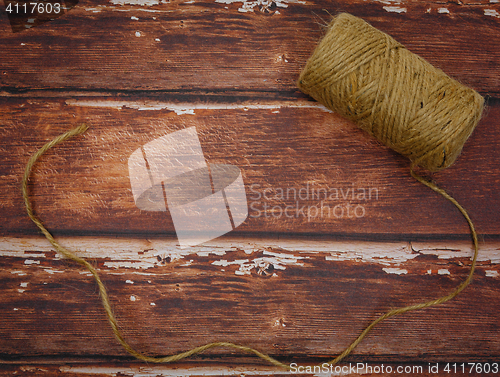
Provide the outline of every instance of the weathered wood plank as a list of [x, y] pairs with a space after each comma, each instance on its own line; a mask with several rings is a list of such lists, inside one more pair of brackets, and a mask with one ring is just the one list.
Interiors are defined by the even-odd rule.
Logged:
[[392, 2], [352, 0], [339, 2], [320, 0], [241, 1], [231, 0], [207, 1], [170, 1], [116, 1], [80, 3], [61, 18], [19, 33], [12, 33], [5, 12], [0, 17], [0, 32], [2, 36], [2, 58], [0, 62], [0, 91], [8, 95], [32, 89], [87, 90], [94, 91], [124, 91], [153, 90], [157, 91], [200, 90], [235, 92], [248, 90], [285, 92], [300, 96], [294, 82], [323, 32], [323, 25], [335, 14], [344, 10], [363, 17], [451, 75], [485, 94], [500, 95], [500, 41], [494, 37], [500, 30], [500, 5], [486, 0], [469, 3], [409, 1]]
[[[291, 357], [329, 357], [342, 351], [370, 321], [389, 309], [434, 298], [450, 292], [467, 275], [472, 247], [466, 242], [447, 242], [422, 244], [318, 241], [314, 239], [252, 238], [213, 241], [205, 246], [179, 250], [174, 239], [92, 238], [60, 238], [66, 248], [82, 250], [80, 254], [97, 266], [109, 291], [113, 306], [124, 334], [133, 346], [148, 354], [170, 354], [212, 341], [225, 340], [246, 344], [287, 360]], [[116, 342], [103, 314], [92, 277], [79, 267], [57, 257], [42, 237], [30, 238], [3, 238], [0, 247], [0, 284], [2, 288], [0, 314], [0, 354], [10, 357], [49, 356], [89, 357], [127, 356]], [[441, 306], [392, 318], [376, 328], [354, 352], [357, 360], [414, 361], [498, 360], [500, 353], [498, 313], [500, 268], [500, 244], [490, 242], [482, 245], [478, 270], [472, 285], [453, 301]], [[206, 351], [208, 356], [234, 354], [226, 349]]]
[[[339, 375], [333, 366], [333, 373], [328, 367], [310, 363], [298, 363], [296, 373], [284, 372], [275, 368], [240, 362], [236, 365], [229, 361], [182, 363], [178, 365], [161, 366], [122, 362], [123, 363], [110, 362], [90, 363], [61, 361], [57, 365], [57, 360], [50, 363], [36, 362], [22, 364], [18, 362], [10, 365], [0, 366], [0, 376], [14, 376], [45, 377], [49, 376], [94, 377], [136, 376], [147, 377], [193, 377], [210, 376], [214, 377], [223, 376], [243, 376], [276, 377], [296, 375], [315, 377], [319, 375], [324, 376], [332, 376]], [[477, 364], [447, 363], [416, 364], [398, 363], [374, 363], [355, 362], [336, 365], [337, 370], [344, 376], [356, 376], [371, 377], [375, 376], [412, 375], [426, 377], [461, 376], [484, 376], [484, 374], [474, 370], [484, 368], [497, 368], [497, 363], [493, 362]], [[458, 368], [457, 372], [453, 373], [454, 368]], [[446, 373], [445, 369], [452, 371]], [[313, 372], [301, 372], [309, 370]]]
[[[3, 181], [0, 196], [0, 215], [7, 220], [0, 225], [2, 235], [33, 233], [37, 230], [26, 215], [20, 191], [21, 178], [29, 157], [45, 143], [72, 127], [85, 122], [91, 127], [87, 133], [58, 147], [43, 157], [33, 173], [32, 198], [36, 212], [56, 234], [72, 233], [109, 234], [174, 234], [170, 213], [142, 211], [136, 207], [131, 191], [127, 158], [146, 143], [177, 130], [195, 125], [207, 162], [233, 164], [241, 169], [249, 208], [249, 217], [236, 231], [244, 233], [262, 233], [336, 234], [341, 236], [386, 237], [394, 239], [419, 236], [460, 235], [467, 239], [469, 230], [465, 221], [453, 205], [409, 177], [409, 161], [388, 149], [351, 124], [312, 102], [305, 101], [184, 104], [142, 100], [101, 99], [74, 99], [3, 99], [0, 103], [0, 175]], [[500, 130], [496, 125], [500, 107], [495, 105], [490, 108], [454, 166], [432, 177], [469, 210], [481, 234], [500, 235], [500, 218], [497, 210], [500, 206], [500, 173], [498, 169]]]

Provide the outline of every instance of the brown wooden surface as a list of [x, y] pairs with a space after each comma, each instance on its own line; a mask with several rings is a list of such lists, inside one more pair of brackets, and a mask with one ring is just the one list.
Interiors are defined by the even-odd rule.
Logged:
[[[179, 129], [196, 126], [205, 156], [212, 163], [226, 163], [240, 167], [245, 182], [250, 218], [236, 230], [240, 233], [289, 233], [357, 235], [398, 239], [406, 235], [460, 235], [468, 239], [468, 224], [453, 206], [411, 178], [408, 160], [385, 147], [350, 123], [310, 102], [287, 101], [226, 104], [222, 103], [173, 103], [89, 98], [76, 100], [44, 99], [0, 99], [0, 117], [3, 128], [1, 142], [5, 151], [0, 157], [0, 173], [4, 179], [0, 212], [9, 221], [0, 225], [2, 235], [32, 233], [36, 231], [24, 210], [19, 192], [21, 178], [30, 155], [44, 144], [74, 125], [85, 123], [92, 127], [85, 135], [53, 150], [41, 159], [34, 174], [32, 191], [35, 209], [51, 229], [62, 234], [128, 233], [141, 234], [173, 234], [174, 228], [168, 212], [142, 212], [135, 205], [132, 197], [127, 163], [131, 153], [145, 143]], [[456, 197], [471, 213], [481, 234], [499, 235], [500, 217], [497, 210], [500, 206], [500, 171], [496, 167], [500, 154], [495, 142], [500, 139], [500, 131], [496, 122], [500, 114], [500, 107], [492, 106], [454, 167], [434, 176], [436, 181]], [[191, 107], [194, 114], [177, 114]], [[283, 209], [288, 206], [292, 208], [286, 216]]]
[[[0, 14], [0, 218], [0, 376], [123, 376], [280, 375], [284, 373], [257, 360], [225, 349], [213, 350], [178, 365], [156, 366], [133, 362], [116, 342], [104, 316], [94, 282], [87, 272], [58, 256], [25, 215], [19, 187], [26, 162], [36, 149], [66, 130], [85, 122], [91, 127], [87, 133], [50, 151], [35, 168], [30, 187], [35, 210], [61, 243], [93, 262], [102, 274], [123, 332], [133, 346], [150, 355], [166, 355], [212, 341], [227, 340], [255, 347], [286, 362], [296, 361], [306, 365], [327, 360], [342, 351], [375, 316], [392, 308], [433, 298], [450, 292], [467, 274], [472, 252], [466, 222], [452, 205], [410, 178], [408, 161], [370, 138], [352, 124], [319, 106], [296, 89], [295, 80], [324, 30], [325, 21], [338, 12], [348, 11], [367, 20], [446, 72], [489, 97], [487, 112], [454, 167], [430, 176], [469, 210], [481, 236], [478, 270], [472, 285], [454, 300], [444, 305], [390, 319], [378, 327], [361, 343], [347, 362], [425, 366], [422, 375], [437, 375], [426, 370], [429, 363], [497, 361], [500, 357], [499, 322], [500, 240], [499, 106], [500, 84], [500, 4], [489, 1], [426, 2], [420, 1], [226, 1], [189, 1], [161, 1], [151, 7], [140, 1], [82, 1], [64, 16], [23, 32], [12, 33], [4, 10]], [[251, 216], [235, 231], [199, 247], [179, 250], [169, 212], [143, 212], [133, 204], [126, 161], [132, 152], [154, 138], [195, 125], [208, 162], [234, 164], [242, 170]], [[313, 188], [376, 189], [379, 197], [368, 200], [343, 198], [328, 200], [329, 206], [363, 205], [363, 217], [277, 217], [277, 208], [257, 213], [253, 208], [263, 209], [253, 190], [304, 189], [308, 184]], [[271, 198], [266, 204], [281, 207], [295, 204], [292, 199]], [[300, 199], [300, 206], [318, 205], [318, 199]]]
[[[194, 377], [219, 375], [224, 376], [234, 375], [239, 376], [277, 377], [295, 375], [305, 376], [332, 375], [339, 375], [334, 373], [310, 373], [292, 374], [273, 368], [255, 365], [247, 360], [241, 360], [237, 366], [226, 363], [222, 360], [217, 363], [198, 362], [189, 364], [181, 363], [171, 367], [148, 365], [126, 362], [79, 363], [73, 362], [69, 365], [59, 365], [34, 363], [30, 365], [22, 365], [14, 363], [0, 368], [0, 376], [28, 376], [33, 377], [62, 376], [85, 377], [126, 376], [159, 377], [187, 376]], [[385, 363], [359, 364], [355, 362], [339, 365], [351, 376], [362, 376], [366, 377], [383, 376], [393, 376], [399, 370], [408, 372], [402, 375], [418, 375], [424, 377], [440, 377], [453, 375], [458, 376], [484, 376], [485, 373], [475, 372], [475, 368], [480, 368], [488, 364], [463, 365], [464, 371], [461, 371], [462, 363], [427, 363], [423, 364], [393, 363]], [[305, 368], [320, 368], [318, 364], [310, 363], [300, 365]], [[453, 371], [455, 367], [459, 369], [456, 373], [443, 371], [448, 367]]]
[[[197, 377], [218, 375], [223, 376], [244, 376], [277, 377], [295, 375], [305, 376], [332, 375], [339, 375], [334, 373], [307, 373], [293, 374], [284, 372], [275, 368], [264, 367], [253, 364], [247, 360], [243, 360], [236, 366], [226, 363], [222, 360], [217, 363], [198, 362], [189, 364], [183, 363], [168, 368], [164, 366], [146, 365], [127, 362], [107, 362], [98, 364], [92, 363], [72, 363], [68, 365], [57, 365], [34, 363], [30, 365], [10, 364], [0, 369], [0, 376], [33, 376], [37, 377], [56, 376], [91, 377], [118, 376], [164, 377], [183, 376]], [[393, 363], [385, 363], [359, 364], [355, 362], [350, 364], [346, 363], [340, 366], [351, 376], [363, 376], [367, 377], [382, 376], [393, 376], [399, 371], [410, 370], [402, 375], [417, 375], [425, 377], [440, 377], [453, 375], [458, 376], [484, 376], [485, 373], [475, 372], [475, 367], [480, 368], [487, 364], [464, 365], [465, 371], [460, 370], [456, 373], [443, 371], [449, 366], [452, 371], [456, 368], [462, 368], [462, 363], [427, 363], [423, 364]], [[300, 364], [305, 368], [320, 368], [319, 364]]]
[[[60, 242], [68, 248], [81, 250], [80, 254], [99, 268], [125, 335], [136, 348], [149, 354], [169, 354], [211, 341], [226, 340], [253, 346], [288, 361], [293, 357], [327, 357], [340, 353], [371, 320], [389, 309], [423, 301], [449, 293], [465, 276], [469, 267], [470, 243], [461, 241], [391, 243], [320, 240], [316, 238], [224, 238], [181, 252], [176, 246], [176, 239], [90, 238], [63, 237]], [[2, 239], [0, 279], [3, 289], [3, 304], [0, 310], [0, 337], [5, 340], [0, 346], [0, 353], [15, 360], [33, 356], [105, 357], [126, 356], [109, 329], [90, 275], [54, 254], [44, 240], [36, 237]], [[497, 312], [490, 299], [498, 296], [500, 244], [482, 243], [480, 261], [474, 284], [455, 300], [445, 305], [391, 319], [377, 328], [356, 350], [355, 356], [364, 362], [382, 360], [389, 362], [452, 362], [456, 360], [495, 360], [499, 349]], [[227, 349], [206, 352], [211, 356], [227, 354]]]
[[[495, 36], [498, 32], [498, 17], [485, 15], [485, 10], [500, 10], [498, 3], [484, 1], [466, 2], [417, 1], [391, 2], [364, 1], [358, 0], [337, 2], [325, 1], [233, 1], [176, 1], [163, 2], [157, 6], [131, 5], [133, 1], [101, 2], [83, 1], [64, 16], [27, 32], [13, 34], [4, 12], [0, 31], [4, 42], [1, 70], [0, 85], [7, 93], [34, 89], [145, 91], [226, 91], [236, 93], [243, 91], [297, 92], [295, 84], [298, 74], [323, 32], [322, 26], [338, 11], [347, 11], [363, 17], [448, 73], [485, 94], [498, 95], [500, 41]], [[391, 5], [407, 11], [402, 13], [391, 11]]]

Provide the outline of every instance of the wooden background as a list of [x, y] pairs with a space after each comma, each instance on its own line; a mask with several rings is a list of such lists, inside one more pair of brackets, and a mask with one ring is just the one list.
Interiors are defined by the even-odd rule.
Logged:
[[[466, 277], [472, 252], [467, 223], [453, 206], [411, 178], [408, 161], [375, 141], [347, 121], [330, 112], [298, 91], [294, 83], [332, 15], [345, 11], [364, 18], [440, 68], [487, 97], [489, 107], [454, 167], [430, 176], [469, 210], [481, 236], [479, 264], [473, 284], [453, 302], [391, 319], [377, 327], [345, 362], [411, 366], [422, 365], [427, 376], [429, 363], [439, 363], [441, 375], [446, 362], [498, 362], [500, 354], [499, 320], [500, 278], [500, 127], [500, 5], [497, 0], [420, 1], [373, 0], [255, 0], [82, 0], [61, 18], [13, 34], [4, 6], [0, 15], [0, 218], [0, 376], [117, 376], [282, 375], [287, 374], [259, 360], [224, 349], [212, 350], [178, 364], [155, 366], [134, 361], [116, 342], [103, 313], [93, 279], [87, 272], [58, 256], [25, 214], [19, 187], [28, 158], [47, 141], [83, 122], [90, 126], [89, 132], [50, 151], [35, 168], [30, 187], [36, 212], [61, 243], [85, 257], [100, 270], [124, 335], [135, 348], [149, 355], [169, 355], [212, 341], [226, 340], [255, 347], [284, 361], [305, 365], [326, 361], [341, 352], [374, 318], [392, 308], [428, 300], [448, 293]], [[168, 212], [143, 212], [134, 205], [126, 162], [133, 151], [155, 138], [195, 125], [208, 162], [233, 164], [241, 168], [249, 203], [249, 218], [233, 232], [198, 247], [180, 250]], [[260, 193], [309, 188], [372, 190], [378, 194], [366, 200], [350, 197], [327, 200], [345, 209], [343, 216], [282, 216], [279, 210], [296, 202], [290, 198], [257, 199]], [[306, 198], [299, 206], [318, 206], [318, 199]], [[358, 216], [348, 212], [348, 206], [358, 206]]]

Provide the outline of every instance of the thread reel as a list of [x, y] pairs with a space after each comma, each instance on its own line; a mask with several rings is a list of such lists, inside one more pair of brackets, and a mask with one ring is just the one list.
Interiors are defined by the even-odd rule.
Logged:
[[466, 87], [406, 48], [387, 34], [373, 27], [362, 19], [342, 12], [334, 18], [324, 36], [309, 59], [298, 80], [298, 88], [328, 108], [353, 121], [361, 128], [395, 151], [407, 157], [414, 163], [430, 171], [438, 171], [451, 165], [459, 155], [464, 144], [480, 120], [484, 105], [484, 98], [471, 88]]

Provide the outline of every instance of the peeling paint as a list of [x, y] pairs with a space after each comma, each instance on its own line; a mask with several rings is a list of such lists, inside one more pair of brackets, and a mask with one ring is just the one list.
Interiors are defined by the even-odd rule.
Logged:
[[131, 5], [148, 6], [148, 7], [152, 6], [159, 5], [159, 1], [157, 0], [110, 0], [110, 3], [116, 5]]
[[138, 299], [133, 295], [131, 295], [130, 297], [130, 301], [134, 302]]
[[451, 12], [446, 8], [438, 8], [437, 11], [440, 14], [448, 14]]
[[486, 270], [485, 272], [485, 276], [487, 277], [498, 278], [500, 275], [498, 271], [492, 270]]
[[500, 18], [500, 14], [496, 10], [492, 9], [485, 9], [484, 11], [484, 15], [488, 16], [497, 17], [495, 18]]
[[447, 269], [439, 269], [437, 273], [440, 275], [451, 275], [450, 271]]
[[125, 283], [129, 284], [133, 284], [135, 283], [131, 280], [126, 280]]
[[227, 260], [221, 259], [223, 260], [215, 261], [212, 263], [213, 265], [226, 267], [230, 265], [234, 265], [243, 264], [249, 262], [249, 260], [248, 259], [242, 260], [237, 260], [229, 262]]
[[65, 101], [67, 105], [83, 107], [108, 108], [120, 110], [124, 108], [129, 108], [144, 111], [156, 111], [165, 110], [174, 111], [177, 115], [188, 114], [193, 115], [196, 110], [242, 110], [246, 111], [250, 109], [255, 110], [278, 110], [282, 108], [317, 108], [329, 113], [333, 112], [319, 103], [309, 102], [285, 101], [273, 103], [266, 102], [265, 104], [255, 103], [240, 103], [236, 104], [220, 103], [172, 103], [156, 101], [125, 101], [103, 100], [84, 100], [70, 99]]
[[106, 262], [103, 264], [107, 267], [119, 269], [117, 268], [123, 268], [142, 269], [146, 269], [154, 267], [157, 263], [149, 262], [129, 262], [122, 261], [118, 262]]
[[235, 275], [250, 275], [253, 269], [257, 274], [268, 276], [272, 274], [274, 270], [285, 270], [287, 265], [296, 265], [303, 266], [303, 264], [298, 262], [299, 260], [307, 258], [305, 257], [298, 257], [293, 255], [281, 253], [275, 253], [264, 250], [263, 254], [268, 256], [263, 257], [259, 257], [252, 259], [247, 259], [237, 260], [229, 262], [224, 259], [212, 262], [213, 265], [224, 267], [232, 265], [239, 265], [239, 269], [235, 271]]
[[374, 0], [374, 2], [382, 3], [383, 4], [388, 5], [401, 4], [402, 0]]
[[238, 11], [243, 13], [248, 12], [254, 12], [255, 8], [262, 11], [270, 11], [273, 7], [286, 8], [288, 7], [288, 3], [305, 4], [305, 1], [297, 0], [257, 0], [253, 1], [243, 0], [215, 0], [216, 3], [229, 4], [238, 3], [242, 4]]
[[23, 288], [27, 288], [29, 283], [27, 282], [24, 282], [20, 283], [20, 285], [21, 289], [18, 289], [16, 290], [20, 293], [22, 293], [26, 291], [26, 289], [22, 289]]
[[222, 250], [219, 250], [208, 249], [204, 250], [201, 250], [196, 253], [199, 257], [200, 256], [206, 257], [212, 254], [222, 256], [226, 254], [226, 251]]
[[407, 12], [407, 8], [396, 6], [385, 6], [382, 8], [388, 12], [402, 13], [406, 13]]
[[28, 260], [25, 260], [24, 264], [28, 265], [35, 264], [40, 264], [40, 261], [27, 259]]
[[173, 111], [178, 115], [185, 115], [183, 114], [193, 115], [195, 114], [194, 109], [178, 109]]
[[392, 247], [383, 249], [378, 247], [378, 245], [370, 243], [365, 243], [361, 242], [353, 245], [346, 243], [337, 251], [330, 252], [330, 256], [326, 256], [325, 260], [334, 260], [338, 261], [351, 260], [366, 262], [376, 263], [389, 266], [402, 263], [417, 257], [419, 253], [414, 253], [410, 245], [404, 242], [390, 244]]
[[[451, 241], [447, 242], [436, 242], [430, 243], [416, 242], [412, 242], [411, 246], [415, 252], [426, 255], [435, 255], [440, 259], [463, 258], [472, 257], [473, 253], [473, 246], [468, 242], [462, 242]], [[480, 251], [478, 257], [478, 261], [482, 261], [489, 262], [493, 264], [500, 264], [500, 248], [496, 247], [488, 247], [484, 244], [480, 246]]]
[[27, 274], [22, 271], [19, 271], [15, 270], [17, 271], [12, 271], [9, 273], [14, 274], [21, 276], [26, 276]]
[[168, 10], [166, 11], [161, 10], [144, 8], [145, 7], [137, 8], [123, 8], [120, 7], [112, 9], [114, 11], [125, 12], [129, 12], [133, 11], [135, 12], [139, 11], [149, 13], [168, 13], [172, 12]]
[[147, 377], [197, 377], [236, 376], [269, 376], [274, 375], [283, 376], [284, 372], [279, 369], [272, 369], [266, 366], [253, 366], [249, 365], [241, 366], [234, 365], [229, 367], [213, 366], [209, 368], [202, 366], [186, 368], [178, 367], [159, 366], [149, 365], [145, 366], [117, 367], [109, 367], [96, 365], [86, 366], [80, 366], [64, 365], [59, 367], [60, 372], [69, 375], [73, 374], [79, 376], [83, 375], [88, 376], [96, 375], [100, 376], [104, 375], [109, 376], [124, 376]]
[[[167, 257], [171, 263], [182, 261], [186, 266], [192, 263], [191, 255], [210, 258], [210, 262], [223, 268], [229, 265], [224, 266], [225, 260], [238, 266], [237, 270], [245, 274], [253, 269], [257, 272], [272, 263], [276, 271], [282, 270], [289, 266], [309, 266], [304, 262], [309, 258], [308, 254], [323, 254], [326, 261], [351, 261], [376, 264], [389, 268], [403, 268], [399, 266], [421, 255], [434, 256], [439, 259], [471, 258], [473, 251], [469, 242], [463, 241], [413, 243], [403, 242], [355, 242], [307, 239], [251, 238], [225, 238], [213, 240], [202, 245], [181, 250], [175, 238], [147, 239], [121, 239], [101, 237], [61, 237], [58, 241], [70, 250], [78, 250], [78, 256], [89, 259], [105, 258], [104, 267], [112, 269], [132, 269], [136, 275], [154, 275], [162, 270], [147, 272], [145, 270], [161, 267]], [[50, 251], [50, 244], [42, 237], [10, 238], [5, 237], [0, 240], [0, 257], [4, 256], [22, 258], [21, 261], [28, 265], [38, 266], [48, 273], [61, 273], [66, 270], [57, 270], [40, 264], [40, 258], [62, 259], [59, 255], [52, 252], [47, 256], [43, 253], [26, 250]], [[496, 243], [487, 243], [481, 245], [478, 261], [494, 264], [500, 264], [500, 246]], [[247, 255], [238, 261], [232, 261], [226, 256], [236, 250]], [[90, 275], [89, 271], [79, 271], [80, 274]], [[11, 271], [12, 274], [21, 274], [21, 271]], [[137, 253], [148, 249], [147, 253]], [[36, 255], [38, 260], [32, 259]]]
[[49, 268], [45, 268], [47, 269], [44, 269], [44, 271], [50, 274], [60, 273], [64, 273], [66, 271], [60, 271]]
[[409, 272], [405, 269], [395, 268], [382, 268], [383, 271], [389, 274], [395, 274], [399, 275], [403, 274], [407, 274]]
[[[11, 249], [7, 249], [8, 245], [9, 244], [2, 245], [2, 241], [0, 241], [0, 257], [4, 257], [37, 258], [45, 258], [46, 255], [43, 253], [37, 253], [29, 251], [25, 251], [21, 249], [17, 248]], [[49, 248], [47, 247], [47, 251], [49, 251]]]

